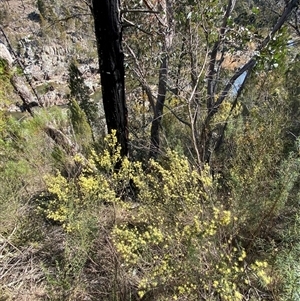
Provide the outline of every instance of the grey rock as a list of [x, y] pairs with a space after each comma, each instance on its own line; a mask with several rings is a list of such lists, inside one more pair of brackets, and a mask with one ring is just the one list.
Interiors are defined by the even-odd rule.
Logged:
[[5, 60], [7, 62], [9, 66], [12, 66], [14, 60], [13, 59], [9, 51], [6, 46], [2, 43], [0, 41], [0, 58]]

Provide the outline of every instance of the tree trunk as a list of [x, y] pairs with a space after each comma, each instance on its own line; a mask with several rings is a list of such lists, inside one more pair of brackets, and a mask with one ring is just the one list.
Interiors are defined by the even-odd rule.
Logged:
[[151, 127], [151, 140], [149, 158], [157, 158], [159, 152], [160, 144], [160, 130], [161, 122], [166, 95], [167, 89], [167, 82], [166, 84], [167, 76], [167, 65], [168, 61], [167, 54], [165, 54], [162, 60], [160, 67], [159, 74], [159, 78], [158, 93], [157, 100], [155, 108], [154, 116]]
[[114, 130], [116, 131], [117, 140], [121, 147], [121, 156], [127, 156], [128, 152], [128, 136], [127, 115], [127, 111], [125, 99], [124, 74], [124, 56], [122, 46], [122, 30], [120, 16], [120, 0], [92, 0], [92, 12], [94, 17], [95, 27], [95, 33], [97, 41], [97, 45], [99, 61], [101, 80], [103, 101], [106, 120], [109, 134]]
[[[223, 19], [223, 24], [220, 30], [218, 41], [214, 45], [212, 50], [210, 53], [210, 60], [207, 75], [207, 114], [202, 126], [202, 130], [200, 136], [200, 151], [203, 162], [209, 162], [212, 151], [214, 151], [216, 147], [220, 148], [222, 136], [215, 146], [209, 149], [209, 146], [212, 134], [210, 127], [210, 123], [214, 115], [218, 112], [221, 105], [230, 93], [231, 90], [236, 80], [244, 73], [246, 73], [245, 81], [248, 76], [252, 71], [257, 63], [257, 55], [255, 55], [251, 58], [248, 61], [243, 67], [239, 68], [228, 81], [217, 99], [215, 93], [215, 82], [220, 81], [217, 75], [219, 74], [214, 72], [216, 68], [218, 50], [222, 42], [222, 38], [225, 34], [227, 21], [234, 7], [236, 1], [232, 0], [229, 0], [226, 12]], [[298, 9], [300, 0], [290, 0], [287, 4], [281, 16], [270, 32], [257, 48], [255, 52], [259, 53], [266, 48], [275, 35], [287, 21], [293, 10]], [[240, 88], [237, 96], [241, 93], [245, 86], [243, 82]]]
[[163, 55], [162, 60], [160, 65], [159, 74], [158, 93], [155, 108], [154, 116], [151, 127], [151, 142], [150, 147], [149, 158], [157, 158], [160, 148], [160, 129], [167, 89], [168, 62], [168, 57], [171, 50], [174, 32], [174, 20], [173, 15], [172, 0], [161, 0], [160, 4], [164, 13], [163, 18], [159, 18], [160, 23], [164, 29], [163, 46]]

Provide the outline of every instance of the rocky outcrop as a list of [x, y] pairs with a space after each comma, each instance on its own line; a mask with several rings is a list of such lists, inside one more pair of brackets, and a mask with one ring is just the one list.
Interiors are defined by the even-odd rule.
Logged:
[[68, 77], [67, 68], [68, 63], [70, 59], [74, 53], [69, 49], [61, 46], [55, 45], [46, 45], [42, 46], [35, 37], [27, 36], [19, 41], [18, 49], [19, 49], [18, 55], [19, 55], [25, 68], [24, 72], [32, 78], [36, 85], [49, 81], [53, 80], [66, 81]]
[[[38, 98], [40, 105], [45, 107], [55, 105], [59, 105], [64, 104], [68, 101], [67, 97], [68, 91], [68, 67], [71, 60], [76, 54], [71, 48], [67, 48], [57, 45], [48, 45], [40, 46], [36, 39], [29, 37], [25, 37], [19, 41], [18, 52], [18, 59], [15, 64], [20, 63], [27, 78], [34, 89], [40, 86], [47, 86], [47, 89], [42, 89], [44, 93], [39, 93]], [[99, 87], [98, 63], [90, 58], [85, 60], [80, 60], [79, 70], [85, 79], [85, 83], [89, 88], [92, 95]], [[22, 97], [27, 99], [27, 95], [34, 95], [27, 92], [30, 90], [24, 77], [21, 81], [20, 77], [14, 77], [11, 82], [23, 101]], [[14, 60], [6, 45], [0, 41], [0, 59], [4, 59], [8, 64], [9, 68], [13, 68]], [[29, 103], [34, 100], [28, 99]]]
[[[30, 77], [35, 87], [48, 83], [50, 86], [56, 83], [56, 90], [48, 91], [43, 95], [41, 97], [46, 105], [56, 104], [60, 104], [65, 100], [66, 102], [66, 88], [68, 85], [68, 70], [69, 64], [73, 57], [77, 56], [75, 50], [70, 47], [64, 47], [60, 45], [51, 44], [40, 46], [38, 41], [32, 37], [29, 36], [19, 41], [19, 55], [22, 59], [22, 63], [24, 66], [24, 72]], [[79, 69], [86, 83], [90, 90], [91, 94], [99, 88], [98, 61], [91, 59], [84, 60], [79, 60], [80, 62]]]
[[[96, 46], [93, 36], [93, 31], [88, 14], [81, 22], [81, 26], [75, 19], [68, 22], [42, 22], [35, 0], [25, 0], [21, 2], [16, 0], [7, 1], [5, 8], [10, 17], [7, 21], [7, 23], [0, 32], [0, 57], [6, 60], [11, 68], [19, 64], [26, 78], [27, 86], [31, 86], [30, 90], [34, 90], [38, 91], [38, 97], [42, 106], [49, 106], [57, 104], [65, 104], [68, 100], [68, 68], [71, 61], [74, 57], [78, 62], [78, 66], [87, 87], [88, 86], [91, 94], [98, 90], [100, 85], [100, 78], [98, 72], [98, 64]], [[13, 45], [14, 53], [10, 53], [9, 43]], [[15, 103], [18, 99], [13, 99], [11, 103]], [[57, 18], [63, 18], [58, 13]]]
[[16, 92], [19, 96], [24, 104], [28, 104], [32, 102], [39, 102], [27, 85], [25, 84], [24, 79], [25, 78], [15, 75], [11, 78], [11, 82]]
[[12, 66], [14, 60], [13, 59], [10, 53], [5, 44], [1, 41], [0, 42], [0, 59], [5, 60], [10, 68], [10, 66]]

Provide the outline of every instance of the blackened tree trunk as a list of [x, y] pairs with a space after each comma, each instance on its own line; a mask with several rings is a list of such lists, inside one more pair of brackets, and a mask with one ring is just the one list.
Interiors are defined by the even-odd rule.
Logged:
[[124, 58], [122, 46], [122, 31], [120, 11], [120, 0], [92, 0], [92, 11], [94, 19], [100, 70], [102, 90], [103, 101], [106, 120], [109, 134], [115, 129], [118, 142], [121, 146], [121, 155], [126, 156], [128, 152], [128, 138], [127, 115], [127, 111], [125, 99], [124, 74]]

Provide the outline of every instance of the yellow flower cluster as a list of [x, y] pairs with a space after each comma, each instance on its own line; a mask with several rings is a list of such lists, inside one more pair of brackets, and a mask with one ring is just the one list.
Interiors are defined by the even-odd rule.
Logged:
[[[140, 297], [158, 286], [165, 286], [177, 284], [173, 297], [174, 301], [181, 298], [193, 298], [200, 285], [193, 281], [192, 276], [187, 277], [186, 271], [189, 270], [193, 276], [193, 269], [196, 274], [207, 265], [207, 259], [203, 261], [202, 256], [216, 252], [215, 242], [219, 240], [218, 236], [222, 228], [227, 226], [235, 220], [230, 211], [225, 209], [217, 202], [213, 205], [207, 200], [214, 184], [208, 166], [204, 166], [201, 172], [193, 170], [186, 159], [173, 152], [168, 152], [168, 164], [161, 164], [152, 160], [149, 174], [141, 171], [141, 166], [126, 160], [118, 176], [118, 182], [124, 177], [130, 176], [139, 190], [137, 198], [140, 203], [126, 218], [114, 227], [113, 234], [114, 243], [125, 265], [130, 269], [146, 266], [138, 285]], [[212, 273], [219, 276], [211, 286], [222, 296], [224, 300], [235, 301], [241, 300], [241, 295], [235, 284], [239, 275], [244, 272], [240, 264], [246, 257], [245, 251], [231, 250], [231, 253], [223, 256], [223, 249], [217, 251], [219, 255], [219, 263], [215, 266], [210, 264]], [[208, 283], [214, 276], [204, 273], [203, 280]], [[224, 249], [228, 248], [232, 241], [228, 241], [228, 245], [224, 245]], [[212, 255], [212, 263], [216, 260]], [[178, 279], [180, 274], [185, 276]]]
[[45, 179], [48, 188], [48, 192], [54, 196], [54, 199], [49, 202], [48, 206], [45, 210], [46, 217], [52, 220], [57, 221], [63, 224], [67, 221], [69, 212], [68, 208], [68, 204], [70, 189], [69, 185], [66, 179], [58, 173], [56, 176], [46, 176]]
[[268, 267], [268, 263], [264, 261], [258, 261], [258, 260], [253, 264], [251, 266], [252, 269], [259, 278], [264, 286], [266, 286], [270, 284], [272, 280], [272, 278], [268, 275], [267, 271]]
[[57, 172], [56, 176], [47, 176], [44, 178], [46, 182], [47, 186], [49, 192], [57, 196], [58, 199], [62, 202], [68, 198], [69, 190], [69, 185], [67, 179], [63, 177], [60, 173]]
[[[233, 237], [224, 238], [224, 232], [237, 221], [232, 212], [212, 197], [215, 187], [208, 164], [201, 171], [194, 169], [185, 158], [170, 150], [163, 162], [150, 161], [147, 172], [143, 170], [141, 162], [132, 162], [125, 158], [122, 162], [121, 168], [116, 171], [115, 164], [121, 159], [114, 135], [110, 135], [105, 139], [109, 148], [100, 155], [93, 153], [82, 174], [75, 180], [69, 181], [60, 175], [49, 176], [45, 179], [48, 187], [48, 192], [55, 196], [46, 209], [47, 217], [62, 223], [67, 232], [74, 231], [85, 225], [85, 221], [80, 219], [81, 213], [96, 208], [105, 202], [106, 206], [112, 204], [111, 209], [114, 215], [114, 223], [110, 235], [124, 269], [132, 275], [132, 271], [138, 271], [135, 275], [136, 286], [140, 297], [151, 291], [162, 293], [156, 300], [165, 300], [164, 292], [172, 293], [173, 300], [196, 300], [200, 293], [211, 296], [218, 294], [223, 301], [242, 301], [240, 283], [247, 286], [245, 272], [246, 252], [239, 246], [233, 247]], [[266, 285], [270, 282], [267, 272], [266, 262], [255, 262], [250, 268]], [[132, 180], [135, 187], [134, 196], [127, 193], [129, 184]]]
[[[116, 195], [115, 189], [118, 189], [111, 181], [111, 173], [114, 169], [114, 165], [118, 157], [118, 150], [115, 151], [115, 158], [112, 159], [110, 153], [106, 149], [101, 156], [97, 156], [93, 151], [90, 159], [86, 162], [83, 162], [83, 157], [76, 155], [73, 157], [74, 161], [85, 165], [84, 170], [78, 178], [69, 180], [62, 176], [58, 171], [56, 175], [49, 175], [44, 178], [47, 186], [48, 193], [52, 196], [52, 200], [48, 202], [46, 208], [41, 209], [49, 219], [60, 222], [67, 231], [71, 232], [79, 227], [78, 216], [85, 208], [92, 208], [104, 202], [109, 203], [119, 202], [119, 199]], [[112, 136], [111, 139], [107, 139], [109, 145], [115, 142]], [[100, 171], [97, 167], [106, 171], [104, 172]]]

